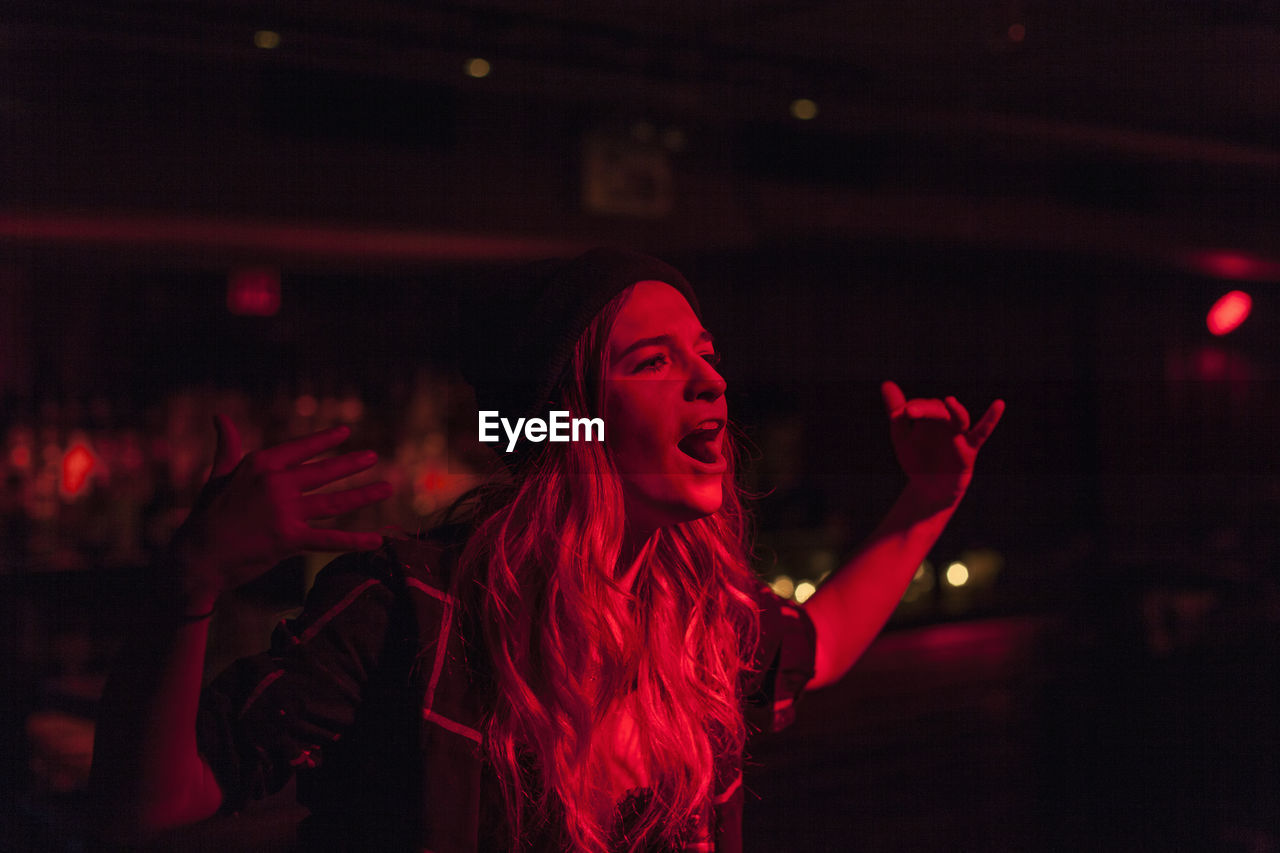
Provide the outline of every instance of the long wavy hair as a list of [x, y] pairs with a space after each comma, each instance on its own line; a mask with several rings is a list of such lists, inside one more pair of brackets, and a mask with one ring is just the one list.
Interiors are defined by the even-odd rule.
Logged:
[[[738, 676], [751, 659], [758, 636], [750, 589], [754, 581], [748, 562], [750, 524], [735, 477], [736, 449], [726, 432], [722, 507], [713, 515], [658, 530], [640, 548], [641, 567], [629, 591], [615, 579], [624, 545], [625, 516], [621, 478], [602, 442], [545, 443], [508, 483], [484, 489], [473, 501], [472, 528], [455, 573], [455, 591], [479, 636], [493, 673], [494, 701], [486, 725], [485, 749], [501, 783], [509, 826], [518, 849], [523, 838], [553, 833], [574, 850], [605, 851], [616, 821], [608, 758], [614, 746], [601, 724], [624, 696], [634, 712], [639, 753], [652, 786], [652, 796], [636, 821], [631, 850], [650, 840], [675, 838], [682, 828], [708, 817], [718, 755], [740, 752], [745, 736]], [[629, 289], [612, 299], [578, 340], [556, 399], [573, 417], [597, 417], [602, 409], [608, 337]]]

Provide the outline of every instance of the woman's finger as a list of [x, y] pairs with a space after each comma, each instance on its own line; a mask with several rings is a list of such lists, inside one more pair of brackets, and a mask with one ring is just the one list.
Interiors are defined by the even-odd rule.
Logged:
[[904, 394], [896, 383], [892, 381], [887, 381], [881, 384], [881, 393], [887, 415], [892, 419], [898, 416], [906, 405], [906, 399]]
[[223, 414], [215, 414], [213, 419], [216, 435], [216, 447], [211, 477], [221, 477], [231, 473], [239, 463], [243, 456], [241, 440], [237, 429], [232, 421]]
[[339, 426], [278, 444], [255, 453], [257, 464], [267, 471], [280, 471], [297, 465], [340, 444], [350, 436], [350, 429], [345, 426]]
[[372, 451], [358, 451], [300, 466], [293, 473], [299, 492], [306, 492], [336, 481], [372, 467], [377, 461], [377, 454]]
[[970, 426], [970, 418], [969, 414], [963, 405], [953, 396], [944, 397], [944, 403], [961, 432], [967, 431]]
[[1005, 409], [1005, 404], [1003, 400], [997, 399], [991, 405], [981, 418], [966, 435], [969, 442], [975, 449], [981, 447], [990, 435], [1000, 420]]
[[905, 410], [908, 417], [917, 420], [950, 420], [951, 414], [941, 400], [934, 399], [914, 399], [906, 403]]
[[347, 490], [302, 496], [298, 503], [303, 519], [317, 519], [338, 516], [389, 498], [392, 493], [392, 487], [387, 482], [379, 482]]

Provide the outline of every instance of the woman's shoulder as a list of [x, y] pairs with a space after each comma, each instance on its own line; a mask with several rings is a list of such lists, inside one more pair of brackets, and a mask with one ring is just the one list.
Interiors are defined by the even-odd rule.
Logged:
[[425, 584], [446, 592], [450, 587], [460, 554], [466, 542], [468, 526], [459, 524], [435, 528], [417, 536], [387, 537], [377, 553], [379, 558], [385, 561], [411, 581]]
[[448, 591], [461, 549], [465, 543], [466, 531], [462, 524], [433, 529], [418, 535], [401, 534], [384, 536], [382, 545], [377, 549], [342, 554], [325, 566], [317, 576], [316, 585], [338, 590], [373, 583], [393, 588], [406, 586], [425, 586], [443, 593]]

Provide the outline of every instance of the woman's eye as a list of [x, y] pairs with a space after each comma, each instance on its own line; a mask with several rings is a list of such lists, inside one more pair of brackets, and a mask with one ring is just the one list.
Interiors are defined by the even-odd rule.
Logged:
[[721, 361], [721, 355], [716, 352], [711, 352], [702, 354], [703, 359], [708, 363], [714, 367], [719, 365]]
[[666, 364], [668, 358], [663, 354], [658, 354], [642, 361], [635, 367], [639, 371], [654, 371], [660, 368]]

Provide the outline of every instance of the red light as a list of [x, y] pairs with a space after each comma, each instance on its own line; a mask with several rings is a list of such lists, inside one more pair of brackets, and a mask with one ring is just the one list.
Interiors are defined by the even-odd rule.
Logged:
[[1239, 281], [1270, 281], [1280, 278], [1280, 262], [1242, 252], [1226, 250], [1206, 250], [1191, 253], [1186, 256], [1190, 266], [1198, 272], [1221, 279]]
[[16, 445], [10, 452], [10, 464], [15, 468], [22, 470], [26, 470], [31, 467], [32, 459], [31, 448], [25, 445]]
[[1210, 310], [1206, 321], [1209, 331], [1215, 335], [1226, 335], [1240, 326], [1248, 316], [1251, 310], [1252, 302], [1251, 297], [1245, 292], [1236, 290], [1226, 294], [1217, 300]]
[[418, 480], [418, 485], [421, 490], [428, 493], [440, 490], [445, 484], [445, 479], [440, 469], [434, 467], [427, 470]]
[[271, 316], [277, 313], [281, 304], [280, 278], [278, 270], [265, 268], [252, 268], [233, 271], [228, 280], [227, 305], [232, 314], [255, 316]]
[[1227, 377], [1230, 364], [1228, 354], [1219, 349], [1210, 347], [1203, 347], [1194, 354], [1194, 362], [1195, 374], [1198, 379], [1206, 381], [1215, 381], [1222, 380]]
[[66, 452], [62, 461], [62, 475], [61, 484], [63, 493], [69, 496], [74, 496], [81, 492], [96, 464], [96, 459], [91, 451], [83, 444], [76, 444]]

